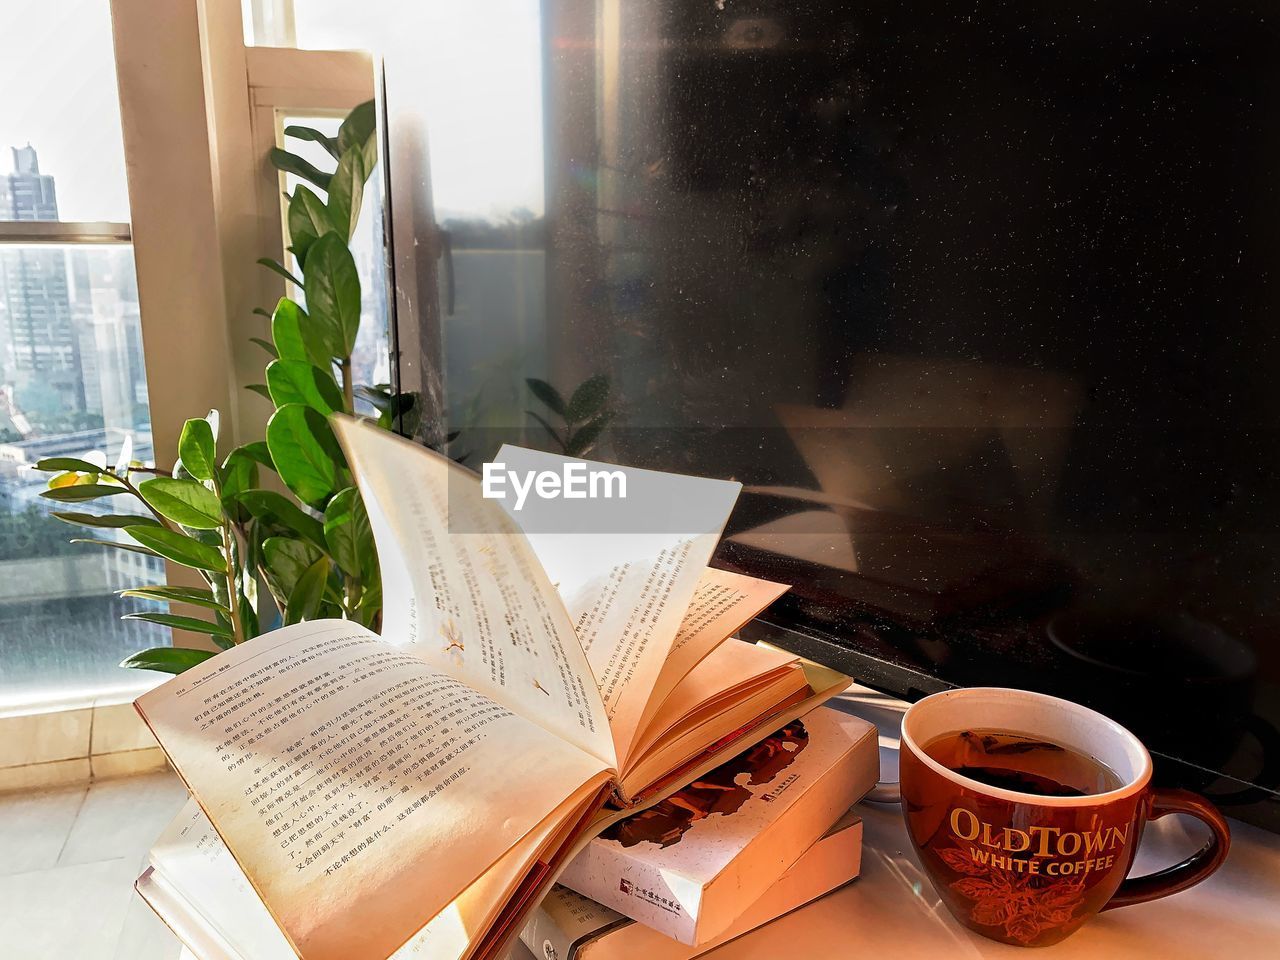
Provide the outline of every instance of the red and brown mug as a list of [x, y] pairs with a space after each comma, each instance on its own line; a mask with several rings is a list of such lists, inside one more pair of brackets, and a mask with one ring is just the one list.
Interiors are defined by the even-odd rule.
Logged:
[[[900, 775], [903, 810], [909, 835], [943, 902], [962, 923], [984, 936], [1015, 945], [1044, 946], [1063, 940], [1099, 911], [1148, 901], [1184, 890], [1213, 874], [1226, 857], [1230, 840], [1227, 822], [1207, 800], [1185, 791], [1151, 787], [1152, 760], [1141, 742], [1125, 728], [1099, 713], [1069, 701], [1030, 692], [999, 688], [971, 688], [940, 693], [917, 702], [906, 714], [902, 724]], [[1056, 795], [1012, 789], [961, 773], [930, 755], [933, 745], [975, 731], [1000, 731], [1013, 739], [1007, 746], [1016, 753], [1019, 737], [1038, 744], [1051, 744], [1104, 765], [1110, 778], [1102, 792]], [[1203, 848], [1180, 863], [1145, 877], [1127, 878], [1146, 822], [1173, 813], [1187, 813], [1205, 822], [1212, 834]]]

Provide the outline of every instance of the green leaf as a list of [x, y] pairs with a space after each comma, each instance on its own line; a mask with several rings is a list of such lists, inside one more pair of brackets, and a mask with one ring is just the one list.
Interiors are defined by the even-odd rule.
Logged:
[[47, 489], [57, 489], [87, 482], [96, 482], [100, 475], [96, 473], [87, 473], [83, 474], [73, 471], [69, 471], [58, 474], [47, 481]]
[[153, 585], [125, 589], [118, 592], [121, 597], [130, 597], [171, 603], [176, 602], [189, 604], [217, 611], [227, 612], [227, 608], [216, 600], [211, 590], [202, 588], [166, 585]]
[[362, 625], [372, 628], [382, 610], [382, 592], [380, 583], [375, 579], [363, 583], [357, 613], [357, 618]]
[[274, 360], [266, 368], [267, 382], [273, 402], [279, 407], [291, 403], [303, 403], [326, 416], [344, 409], [343, 395], [332, 375], [306, 361], [298, 360]]
[[286, 600], [292, 594], [299, 579], [306, 570], [325, 557], [320, 549], [304, 541], [281, 537], [269, 537], [263, 543], [263, 555], [265, 560], [266, 574], [275, 595]]
[[149, 549], [124, 542], [87, 538], [73, 538], [68, 542], [78, 544], [88, 544], [113, 548], [153, 556], [160, 555]]
[[[250, 337], [250, 341], [260, 347], [273, 358], [278, 358], [278, 353], [276, 347], [272, 342], [266, 339], [258, 337]], [[261, 311], [262, 315], [270, 317], [265, 311]]]
[[338, 234], [327, 234], [316, 241], [309, 252], [304, 286], [308, 310], [331, 356], [348, 358], [353, 350], [360, 323], [361, 289], [356, 265], [344, 239]]
[[603, 431], [611, 419], [612, 415], [605, 413], [593, 420], [579, 430], [573, 433], [566, 446], [565, 453], [570, 456], [579, 457], [585, 456], [594, 447]]
[[339, 230], [338, 222], [332, 219], [329, 210], [318, 196], [304, 185], [299, 185], [290, 200], [287, 217], [291, 248], [300, 266], [305, 272], [306, 260], [310, 248], [322, 235]]
[[369, 403], [382, 414], [389, 411], [395, 402], [395, 396], [389, 389], [379, 385], [372, 386], [363, 385], [355, 387], [355, 394]]
[[533, 411], [526, 411], [529, 415], [538, 422], [562, 450], [567, 446], [566, 442], [548, 421]]
[[62, 472], [67, 471], [83, 473], [100, 473], [104, 471], [104, 467], [78, 458], [60, 457], [39, 459], [34, 465], [35, 470], [47, 472]]
[[41, 497], [59, 502], [81, 502], [107, 496], [113, 496], [128, 492], [124, 487], [116, 485], [98, 484], [91, 483], [87, 484], [79, 484], [41, 491]]
[[579, 423], [590, 419], [602, 411], [608, 400], [610, 389], [609, 378], [603, 375], [597, 375], [583, 382], [574, 392], [568, 404], [566, 419], [573, 423]]
[[137, 542], [160, 556], [186, 566], [218, 573], [227, 573], [227, 563], [219, 549], [179, 532], [160, 527], [137, 526], [125, 528], [125, 532]]
[[339, 445], [323, 415], [312, 408], [295, 402], [278, 408], [267, 424], [266, 437], [272, 459], [282, 480], [304, 502], [319, 506], [336, 490], [339, 475], [345, 466], [345, 460]]
[[265, 441], [254, 441], [242, 445], [234, 450], [230, 456], [239, 453], [257, 463], [270, 469], [274, 470], [274, 464], [271, 459], [269, 450]]
[[239, 602], [241, 623], [243, 632], [246, 639], [252, 639], [261, 633], [260, 623], [254, 603], [246, 596], [240, 595]]
[[134, 620], [140, 620], [155, 623], [177, 629], [187, 630], [212, 636], [229, 638], [234, 635], [231, 629], [220, 623], [211, 622], [188, 616], [155, 612], [136, 612], [123, 615], [121, 619]]
[[288, 597], [285, 619], [286, 625], [315, 619], [320, 609], [328, 579], [330, 567], [328, 559], [323, 557], [306, 568], [297, 580]]
[[245, 389], [255, 393], [267, 400], [269, 402], [273, 402], [269, 389], [265, 384], [255, 384], [246, 385]]
[[315, 142], [321, 145], [334, 159], [338, 159], [341, 152], [336, 138], [328, 136], [315, 128], [299, 125], [291, 125], [284, 128], [284, 136]]
[[328, 190], [331, 175], [320, 170], [308, 161], [297, 155], [273, 146], [268, 154], [268, 159], [277, 170], [286, 173], [291, 173], [315, 185], [323, 190]]
[[269, 490], [246, 490], [236, 498], [254, 518], [265, 523], [282, 526], [311, 542], [321, 549], [327, 549], [324, 526], [320, 521], [309, 515], [288, 498], [279, 493]]
[[270, 319], [271, 315], [268, 311], [261, 307], [255, 307], [251, 312], [253, 314], [262, 316]]
[[555, 413], [562, 417], [567, 417], [567, 405], [560, 393], [550, 384], [543, 380], [535, 378], [527, 378], [526, 382], [530, 390], [535, 396]]
[[207, 481], [213, 478], [216, 465], [216, 452], [214, 432], [208, 419], [188, 419], [184, 425], [179, 440], [179, 456], [184, 466], [190, 474], [198, 480]]
[[358, 491], [355, 487], [348, 487], [336, 493], [325, 509], [324, 532], [325, 542], [329, 552], [343, 572], [349, 576], [360, 577], [369, 569], [369, 558], [365, 551], [373, 542], [368, 518]]
[[224, 504], [235, 501], [240, 493], [255, 488], [259, 481], [258, 462], [243, 448], [237, 448], [231, 452], [223, 462], [220, 472], [219, 483], [221, 496]]
[[142, 482], [138, 488], [144, 500], [157, 511], [168, 519], [187, 527], [203, 530], [217, 530], [223, 523], [223, 514], [219, 499], [211, 490], [195, 480], [187, 480], [159, 477]]
[[119, 528], [136, 525], [160, 525], [153, 518], [141, 515], [125, 514], [115, 514], [103, 515], [68, 512], [53, 512], [52, 516], [66, 523], [99, 528]]
[[125, 659], [119, 666], [126, 668], [150, 670], [173, 674], [180, 674], [186, 670], [199, 664], [216, 655], [213, 651], [168, 647], [160, 647], [141, 651]]
[[278, 261], [272, 258], [262, 257], [255, 261], [259, 264], [266, 267], [299, 287], [303, 287], [303, 281], [290, 271]]
[[360, 148], [352, 148], [343, 153], [330, 185], [328, 200], [328, 216], [344, 239], [349, 240], [354, 235], [360, 213], [364, 183], [367, 176], [364, 165], [364, 156]]
[[373, 99], [362, 103], [353, 108], [341, 124], [337, 138], [340, 154], [354, 146], [361, 147], [376, 131], [376, 106]]
[[314, 329], [315, 325], [298, 303], [287, 298], [281, 298], [272, 317], [272, 337], [277, 349], [279, 359], [308, 361], [322, 368], [331, 367], [331, 359], [323, 337]]

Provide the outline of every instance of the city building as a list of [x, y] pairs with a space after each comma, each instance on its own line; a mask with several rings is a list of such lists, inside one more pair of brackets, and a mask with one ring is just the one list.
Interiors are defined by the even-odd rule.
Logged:
[[[16, 246], [5, 249], [0, 259], [0, 298], [6, 307], [0, 319], [0, 383], [12, 386], [12, 401], [20, 412], [37, 421], [86, 411], [78, 337], [72, 317], [65, 251], [59, 246]], [[54, 177], [40, 172], [36, 150], [30, 145], [12, 149], [13, 171], [0, 177], [0, 219], [31, 221], [59, 220]]]

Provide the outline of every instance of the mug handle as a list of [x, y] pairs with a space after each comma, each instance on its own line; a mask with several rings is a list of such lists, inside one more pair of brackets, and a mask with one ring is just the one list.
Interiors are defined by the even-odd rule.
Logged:
[[1212, 834], [1207, 843], [1196, 853], [1179, 863], [1148, 875], [1124, 880], [1113, 897], [1103, 906], [1103, 910], [1150, 901], [1182, 891], [1205, 879], [1221, 866], [1227, 855], [1230, 845], [1230, 831], [1226, 820], [1210, 802], [1196, 794], [1184, 790], [1157, 788], [1150, 793], [1148, 820], [1154, 820], [1175, 813], [1189, 814], [1207, 825]]

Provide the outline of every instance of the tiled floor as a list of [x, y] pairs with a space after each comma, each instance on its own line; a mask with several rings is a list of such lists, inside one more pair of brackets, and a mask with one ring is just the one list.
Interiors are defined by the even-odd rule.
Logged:
[[186, 791], [174, 775], [167, 772], [30, 793], [0, 795], [0, 956], [11, 960], [175, 960], [179, 954], [179, 943], [132, 891], [132, 883], [144, 865], [148, 848], [185, 801]]

